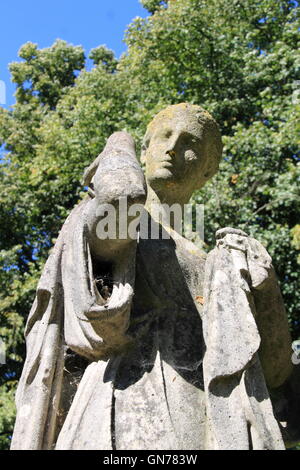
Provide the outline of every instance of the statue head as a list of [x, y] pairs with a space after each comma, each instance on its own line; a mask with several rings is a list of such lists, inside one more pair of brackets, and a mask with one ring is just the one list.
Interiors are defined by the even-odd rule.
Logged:
[[141, 161], [146, 164], [146, 177], [148, 185], [157, 193], [163, 202], [174, 202], [178, 201], [187, 202], [194, 190], [199, 189], [217, 172], [222, 152], [222, 145], [220, 132], [217, 124], [210, 114], [199, 106], [186, 103], [181, 103], [169, 106], [157, 114], [148, 126], [143, 142]]

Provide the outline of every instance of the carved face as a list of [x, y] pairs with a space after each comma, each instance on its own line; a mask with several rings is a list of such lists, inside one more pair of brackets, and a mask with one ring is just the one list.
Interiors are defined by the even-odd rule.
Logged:
[[204, 136], [208, 125], [203, 123], [212, 121], [211, 116], [203, 110], [204, 120], [199, 121], [196, 115], [182, 105], [173, 105], [157, 115], [149, 126], [144, 141], [141, 160], [146, 164], [146, 177], [148, 184], [166, 200], [169, 199], [170, 191], [173, 195], [172, 199], [176, 200], [176, 193], [179, 199], [188, 199], [194, 190], [203, 186], [206, 182], [217, 170], [215, 143], [220, 138], [216, 130], [217, 138]]
[[150, 183], [161, 179], [167, 182], [179, 183], [184, 179], [186, 183], [193, 176], [194, 172], [198, 170], [202, 144], [201, 133], [191, 129], [188, 125], [169, 120], [164, 122], [160, 128], [155, 129], [148, 144], [148, 147], [145, 154], [146, 170], [146, 175], [147, 179]]

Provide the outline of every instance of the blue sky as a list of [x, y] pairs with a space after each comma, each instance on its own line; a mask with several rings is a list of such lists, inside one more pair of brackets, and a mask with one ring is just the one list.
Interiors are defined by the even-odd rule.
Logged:
[[140, 4], [138, 0], [26, 0], [4, 0], [0, 6], [0, 81], [5, 82], [6, 92], [6, 107], [14, 103], [14, 86], [10, 81], [10, 77], [7, 64], [18, 59], [18, 51], [21, 45], [28, 41], [37, 43], [40, 48], [49, 47], [58, 38], [63, 39], [75, 45], [82, 45], [87, 54], [93, 48], [104, 43], [118, 55], [126, 50], [126, 45], [122, 42], [127, 25], [137, 16], [145, 17], [149, 14]]

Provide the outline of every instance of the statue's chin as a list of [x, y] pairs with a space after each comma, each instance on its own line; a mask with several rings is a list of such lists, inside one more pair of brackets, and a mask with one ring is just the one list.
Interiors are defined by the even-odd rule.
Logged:
[[167, 182], [176, 182], [176, 177], [175, 179], [174, 175], [169, 169], [165, 168], [160, 168], [151, 174], [147, 174], [147, 180], [151, 187], [155, 188], [165, 184]]

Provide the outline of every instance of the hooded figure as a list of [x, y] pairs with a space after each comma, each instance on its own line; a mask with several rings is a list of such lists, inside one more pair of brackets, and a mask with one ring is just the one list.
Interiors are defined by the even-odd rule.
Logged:
[[[130, 198], [131, 202], [142, 203], [146, 200], [146, 187], [143, 174], [135, 156], [134, 143], [131, 137], [125, 132], [117, 132], [108, 139], [105, 149], [96, 160], [96, 166], [90, 167], [86, 174], [92, 187], [89, 196], [73, 209], [63, 226], [53, 249], [47, 261], [37, 288], [37, 294], [28, 319], [25, 332], [27, 349], [27, 357], [17, 391], [16, 400], [18, 411], [11, 448], [22, 449], [48, 449], [53, 447], [59, 427], [61, 394], [63, 393], [63, 374], [67, 348], [92, 361], [108, 358], [113, 353], [125, 348], [130, 341], [126, 334], [128, 326], [134, 286], [136, 241], [128, 239], [114, 240], [114, 253], [111, 252], [110, 240], [103, 240], [99, 243], [97, 236], [97, 226], [103, 217], [107, 204], [114, 205], [121, 198]], [[110, 273], [113, 280], [112, 292], [108, 299], [102, 297], [95, 280], [107, 269], [108, 258], [111, 266]]]

